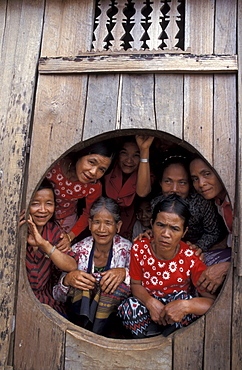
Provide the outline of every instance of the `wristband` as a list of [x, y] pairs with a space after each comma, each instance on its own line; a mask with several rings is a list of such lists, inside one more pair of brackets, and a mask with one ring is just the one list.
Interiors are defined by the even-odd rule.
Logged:
[[140, 158], [140, 162], [143, 163], [149, 163], [149, 159], [146, 159]]
[[50, 252], [51, 253], [45, 253], [46, 258], [50, 258], [51, 254], [52, 255], [56, 248], [56, 246], [53, 246], [53, 247]]
[[72, 242], [70, 235], [67, 233], [66, 234], [68, 238], [70, 243]]

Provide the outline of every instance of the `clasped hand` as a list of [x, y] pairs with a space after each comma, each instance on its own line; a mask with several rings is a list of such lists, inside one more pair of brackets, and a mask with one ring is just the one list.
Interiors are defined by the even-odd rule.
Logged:
[[[76, 270], [68, 273], [65, 277], [64, 281], [64, 285], [70, 286], [84, 290], [94, 289], [95, 285], [97, 282], [96, 278], [91, 274], [80, 270]], [[114, 268], [99, 274], [102, 276], [99, 283], [102, 291], [107, 294], [112, 293], [116, 290], [118, 286], [125, 278], [126, 274], [126, 270], [123, 268]]]
[[151, 318], [157, 324], [165, 326], [169, 324], [173, 324], [175, 322], [180, 322], [187, 313], [187, 301], [185, 300], [177, 300], [170, 302], [166, 305], [165, 305], [154, 297], [150, 297], [152, 298], [149, 303], [148, 308]]

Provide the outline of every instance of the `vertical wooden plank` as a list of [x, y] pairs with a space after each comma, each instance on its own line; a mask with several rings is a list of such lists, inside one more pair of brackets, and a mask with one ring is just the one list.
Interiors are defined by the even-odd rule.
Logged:
[[22, 318], [16, 321], [16, 327], [14, 359], [14, 369], [20, 369], [25, 370], [32, 369], [37, 370], [50, 369], [64, 369], [64, 363], [65, 330], [68, 326], [68, 322], [49, 306], [41, 304], [34, 295], [27, 279], [25, 264], [25, 248], [22, 248], [21, 264], [20, 268], [19, 285], [19, 294], [17, 302], [17, 308], [18, 318]]
[[238, 93], [238, 142], [237, 146], [238, 154], [237, 159], [238, 157], [237, 191], [237, 197], [236, 202], [238, 206], [236, 208], [236, 215], [238, 218], [238, 224], [239, 228], [238, 233], [238, 247], [236, 265], [236, 269], [234, 269], [233, 301], [232, 331], [232, 356], [231, 369], [242, 369], [242, 334], [241, 336], [242, 328], [241, 320], [242, 314], [242, 244], [242, 219], [241, 215], [242, 201], [242, 189], [241, 185], [242, 179], [242, 170], [241, 166], [242, 160], [242, 40], [241, 36], [242, 32], [242, 1], [238, 0], [238, 23], [237, 36], [238, 58], [238, 77], [237, 81]]
[[[83, 120], [85, 108], [87, 85], [87, 75], [65, 75], [47, 76], [39, 75], [36, 105], [31, 149], [30, 168], [31, 177], [28, 186], [28, 199], [29, 199], [36, 184], [40, 179], [40, 177], [58, 157], [75, 144], [81, 140], [83, 128]], [[69, 1], [57, 0], [46, 0], [46, 7], [42, 48], [41, 56], [64, 56], [77, 55], [80, 50], [85, 51], [90, 50], [92, 38], [94, 11], [94, 0], [89, 1], [67, 0]], [[41, 160], [35, 155], [41, 150]], [[55, 145], [57, 141], [61, 145]], [[44, 147], [41, 143], [45, 142]]]
[[233, 296], [233, 304], [232, 327], [232, 358], [231, 369], [241, 369], [242, 367], [242, 337], [241, 333], [242, 329], [241, 321], [242, 313], [242, 278], [235, 273], [234, 277]]
[[205, 317], [203, 316], [195, 322], [186, 328], [181, 329], [177, 331], [174, 335], [174, 342], [173, 349], [174, 354], [173, 363], [173, 370], [189, 369], [190, 370], [203, 370], [203, 358], [204, 354], [203, 351], [204, 331]]
[[175, 45], [177, 44], [178, 40], [176, 37], [179, 31], [179, 26], [178, 28], [177, 21], [179, 20], [179, 16], [178, 9], [179, 4], [177, 0], [174, 0], [169, 3], [170, 9], [167, 15], [166, 19], [169, 19], [169, 22], [165, 30], [168, 36], [168, 38], [165, 42], [167, 46], [166, 49], [170, 50], [175, 49]]
[[215, 18], [214, 51], [215, 54], [236, 54], [236, 32], [237, 0], [229, 0], [231, 1], [223, 0], [216, 0]]
[[79, 370], [80, 368], [85, 369], [97, 368], [100, 370], [127, 369], [137, 370], [140, 369], [151, 369], [172, 370], [172, 343], [171, 339], [160, 336], [153, 338], [138, 340], [118, 340], [102, 337], [92, 333], [85, 335], [85, 330], [79, 331], [67, 330], [66, 335], [66, 350], [65, 369]]
[[[87, 76], [69, 75], [62, 75], [58, 76], [39, 76], [31, 147], [30, 180], [28, 186], [28, 200], [36, 184], [47, 169], [56, 159], [73, 145], [81, 140], [86, 99], [87, 81]], [[17, 320], [18, 335], [16, 337], [16, 361], [18, 361], [16, 368], [32, 368], [37, 369], [50, 368], [50, 363], [53, 368], [64, 369], [64, 358], [65, 328], [61, 323], [63, 319], [51, 316], [47, 319], [44, 311], [40, 309], [40, 305], [32, 296], [28, 297], [28, 290], [23, 295], [23, 300], [19, 302], [21, 306], [18, 311]], [[94, 10], [92, 1], [62, 1], [46, 0], [45, 26], [43, 40], [42, 55], [65, 56], [78, 54], [80, 49], [85, 51], [90, 49], [92, 37], [92, 24], [91, 20]], [[25, 320], [31, 328], [30, 334], [24, 330], [23, 324]], [[27, 318], [24, 309], [26, 299], [27, 308], [30, 312]], [[32, 357], [27, 351], [28, 347], [31, 347]]]
[[[236, 85], [236, 75], [215, 75], [214, 78], [214, 167], [220, 176], [229, 194], [232, 204], [234, 204], [236, 176], [236, 140], [237, 122], [236, 124], [237, 117], [236, 106], [237, 102]], [[225, 163], [225, 158], [226, 160], [226, 166]]]
[[116, 126], [117, 114], [118, 96], [119, 88], [119, 74], [113, 74], [115, 75], [108, 74], [110, 75], [90, 75], [88, 85], [88, 90], [85, 120], [83, 136], [83, 141], [97, 135], [114, 130], [115, 130]]
[[122, 97], [121, 120], [121, 129], [134, 128], [143, 128], [156, 129], [156, 122], [154, 110], [154, 77], [152, 74], [140, 75], [129, 75], [127, 74], [123, 76]]
[[47, 0], [46, 3], [45, 24], [43, 38], [43, 45], [42, 47], [41, 56], [75, 56], [82, 52], [90, 51], [91, 47], [93, 26], [94, 12], [95, 9], [94, 0]]
[[6, 366], [11, 334], [14, 309], [14, 297], [16, 280], [18, 248], [17, 241], [17, 225], [22, 192], [23, 178], [25, 167], [27, 137], [29, 132], [35, 84], [36, 67], [39, 54], [44, 8], [44, 0], [33, 1], [27, 0], [18, 1], [8, 0], [6, 10], [4, 25], [4, 31], [1, 36], [1, 57], [0, 80], [1, 87], [0, 98], [0, 139], [1, 143], [0, 158], [0, 192], [2, 204], [0, 211], [0, 223], [1, 247], [0, 270], [1, 281], [0, 296], [0, 366]]
[[141, 47], [143, 43], [143, 41], [141, 41], [142, 35], [144, 31], [144, 30], [141, 24], [142, 17], [142, 13], [141, 12], [142, 8], [140, 7], [143, 5], [137, 2], [135, 6], [135, 13], [132, 18], [132, 21], [134, 25], [131, 30], [131, 36], [133, 37], [133, 41], [131, 42], [132, 48], [131, 50], [141, 50]]
[[231, 359], [231, 327], [232, 319], [231, 321], [232, 301], [233, 297], [231, 293], [233, 284], [233, 270], [231, 267], [219, 297], [218, 298], [206, 316], [204, 351], [204, 369], [225, 369], [230, 369]]
[[239, 235], [238, 246], [239, 246], [236, 265], [238, 270], [236, 271], [239, 276], [242, 276], [242, 214], [241, 210], [242, 202], [242, 188], [240, 185], [242, 182], [242, 170], [241, 166], [242, 162], [242, 40], [241, 36], [242, 32], [242, 1], [238, 0], [238, 25], [237, 36], [238, 58], [238, 103], [237, 101], [238, 107], [238, 174], [237, 179], [238, 183], [237, 187], [238, 193], [238, 205], [236, 212], [238, 217], [239, 223]]
[[[56, 159], [75, 144], [81, 141], [85, 108], [86, 92], [87, 87], [86, 84], [87, 81], [86, 76], [76, 75], [63, 76], [51, 75], [40, 75], [37, 92], [31, 150], [30, 163], [30, 174], [28, 187], [31, 194], [40, 178]], [[42, 155], [35, 155], [40, 152]]]
[[[122, 36], [123, 36], [125, 32], [122, 21], [124, 17], [123, 10], [124, 9], [126, 0], [119, 0], [116, 4], [117, 12], [116, 16], [115, 14], [116, 23], [113, 29], [112, 28], [112, 32], [114, 40], [111, 41], [111, 43], [110, 50], [114, 51], [123, 50], [123, 47], [120, 46], [123, 44]], [[97, 49], [95, 48], [94, 48], [95, 50]]]
[[2, 45], [3, 41], [4, 34], [5, 30], [6, 12], [7, 8], [7, 2], [8, 1], [4, 0], [0, 2], [0, 46]]
[[97, 51], [101, 51], [106, 49], [104, 49], [105, 43], [105, 41], [104, 41], [108, 34], [107, 26], [108, 20], [108, 15], [107, 13], [110, 8], [109, 7], [110, 3], [108, 0], [104, 0], [101, 4], [99, 17], [97, 19], [98, 24], [95, 30], [95, 40], [93, 43], [96, 52]]
[[183, 75], [173, 74], [155, 74], [155, 107], [157, 123], [157, 129], [166, 132], [175, 136], [182, 139], [183, 137]]
[[186, 0], [185, 30], [185, 50], [190, 47], [192, 54], [213, 54], [214, 34], [214, 22], [215, 0]]
[[213, 150], [213, 75], [185, 75], [184, 80], [184, 139], [192, 145], [213, 165], [213, 160], [212, 156]]

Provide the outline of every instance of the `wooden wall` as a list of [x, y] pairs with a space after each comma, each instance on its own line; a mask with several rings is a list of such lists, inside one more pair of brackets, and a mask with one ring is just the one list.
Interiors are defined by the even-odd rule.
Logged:
[[[0, 210], [1, 233], [3, 245], [0, 263], [1, 283], [1, 309], [0, 366], [12, 365], [11, 356], [8, 361], [8, 353], [11, 348], [10, 334], [12, 318], [15, 311], [14, 297], [17, 286], [15, 280], [19, 277], [17, 301], [16, 328], [14, 332], [14, 365], [16, 369], [33, 369], [53, 368], [64, 369], [88, 368], [96, 365], [102, 353], [103, 359], [98, 368], [134, 368], [138, 367], [170, 369], [224, 369], [241, 367], [240, 310], [242, 297], [238, 273], [241, 262], [236, 259], [239, 240], [235, 232], [235, 268], [231, 268], [227, 281], [216, 303], [207, 315], [191, 326], [178, 332], [171, 339], [155, 338], [148, 342], [134, 343], [132, 351], [128, 351], [130, 342], [104, 339], [72, 325], [36, 300], [28, 285], [25, 269], [25, 240], [23, 236], [21, 252], [18, 257], [17, 218], [22, 198], [22, 191], [27, 188], [27, 204], [37, 184], [55, 161], [73, 146], [111, 135], [122, 135], [123, 130], [143, 129], [163, 139], [163, 132], [172, 135], [181, 143], [188, 143], [202, 154], [214, 167], [223, 181], [234, 204], [236, 188], [236, 151], [240, 144], [237, 140], [237, 92], [237, 87], [236, 28], [237, 6], [240, 21], [241, 17], [241, 1], [209, 0], [186, 0], [186, 34], [185, 47], [191, 54], [133, 57], [128, 56], [94, 55], [86, 54], [91, 48], [94, 11], [94, 0], [71, 0], [21, 1], [7, 0], [0, 3], [1, 85], [7, 87], [1, 91], [1, 145], [0, 191], [5, 204]], [[28, 182], [23, 188], [28, 133], [31, 131], [30, 152], [30, 162], [28, 168]], [[155, 362], [149, 362], [151, 347]], [[42, 58], [37, 75], [38, 56]], [[85, 57], [72, 61], [76, 55]], [[20, 260], [20, 274], [17, 273]]]

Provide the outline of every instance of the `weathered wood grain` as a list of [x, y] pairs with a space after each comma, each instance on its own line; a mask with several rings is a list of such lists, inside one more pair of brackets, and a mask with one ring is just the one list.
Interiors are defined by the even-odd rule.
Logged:
[[233, 284], [233, 269], [231, 268], [229, 272], [225, 283], [219, 296], [212, 307], [206, 315], [205, 335], [204, 342], [204, 369], [220, 369], [230, 369], [231, 353], [231, 326], [232, 322], [231, 319], [232, 301], [233, 297], [231, 293]]
[[186, 51], [189, 47], [192, 54], [212, 54], [214, 49], [214, 22], [215, 0], [187, 0], [186, 3], [185, 26], [185, 49]]
[[[39, 76], [34, 121], [34, 127], [32, 136], [32, 140], [30, 156], [30, 173], [28, 187], [28, 197], [30, 197], [35, 187], [47, 170], [53, 163], [59, 157], [68, 150], [75, 144], [82, 140], [83, 124], [84, 117], [87, 85], [87, 80], [86, 76], [78, 76], [73, 75], [69, 76]], [[41, 155], [36, 155], [36, 153], [41, 153]]]
[[[236, 103], [237, 105], [236, 82], [236, 75], [231, 75], [227, 76], [221, 75], [215, 75], [214, 78], [214, 167], [221, 178], [229, 194], [232, 204], [234, 204], [235, 194], [236, 172], [236, 149], [237, 122]], [[224, 164], [226, 159], [226, 165]]]
[[33, 369], [37, 370], [50, 369], [64, 369], [64, 353], [65, 331], [69, 323], [50, 307], [46, 305], [42, 305], [35, 297], [30, 286], [26, 275], [25, 262], [25, 243], [23, 243], [22, 248], [18, 295], [17, 306], [17, 310], [14, 359], [14, 369]]
[[[237, 188], [238, 204], [241, 205], [242, 203], [242, 189], [241, 185], [242, 181], [242, 170], [241, 166], [242, 160], [242, 99], [242, 56], [242, 39], [240, 35], [242, 34], [242, 4], [240, 0], [238, 3], [238, 25], [237, 36], [238, 58], [239, 68], [237, 80], [238, 94], [238, 153], [238, 164]], [[238, 217], [239, 223], [239, 240], [238, 244], [239, 246], [238, 250], [237, 263], [237, 272], [238, 276], [242, 276], [242, 215], [241, 208], [240, 206], [236, 208], [236, 213]]]
[[95, 334], [83, 335], [79, 332], [71, 330], [67, 330], [66, 335], [66, 345], [65, 368], [75, 370], [82, 368], [87, 370], [93, 367], [101, 370], [124, 369], [138, 369], [142, 368], [147, 369], [151, 369], [172, 370], [172, 342], [170, 338], [166, 338], [159, 336], [150, 339], [134, 340], [118, 340], [101, 337]]
[[190, 370], [203, 370], [203, 355], [204, 331], [204, 327], [205, 317], [203, 316], [193, 323], [186, 328], [181, 329], [174, 334], [173, 355], [173, 370], [179, 370], [183, 369]]
[[203, 73], [214, 72], [229, 73], [237, 71], [237, 59], [235, 55], [230, 56], [226, 55], [221, 55], [217, 56], [211, 55], [205, 55], [171, 54], [159, 53], [161, 54], [148, 53], [132, 54], [129, 53], [120, 55], [116, 54], [109, 54], [97, 55], [88, 53], [88, 54], [75, 57], [55, 58], [40, 58], [39, 71], [41, 74], [66, 73], [92, 73], [103, 72], [107, 73], [122, 72], [134, 72], [143, 73], [152, 72], [167, 73], [172, 72], [179, 73], [190, 72]]
[[226, 0], [217, 0], [215, 7], [215, 14], [214, 47], [214, 53], [217, 54], [232, 54], [230, 55], [236, 54], [236, 29], [237, 7], [237, 0], [230, 0], [229, 2]]
[[4, 28], [1, 28], [0, 49], [1, 57], [0, 80], [1, 87], [0, 98], [0, 139], [1, 143], [0, 158], [1, 181], [0, 192], [1, 196], [0, 223], [1, 246], [0, 259], [0, 303], [0, 366], [7, 366], [7, 359], [10, 342], [10, 338], [14, 305], [14, 295], [16, 287], [17, 259], [18, 252], [17, 237], [18, 216], [20, 207], [25, 166], [27, 140], [29, 132], [35, 86], [36, 68], [38, 60], [43, 18], [44, 4], [43, 0], [32, 1], [28, 0], [16, 1], [11, 0], [7, 2], [1, 2], [1, 10], [5, 13], [0, 16], [4, 23]]
[[201, 76], [197, 75], [185, 75], [184, 78], [184, 139], [200, 152], [212, 165], [213, 163], [213, 87], [213, 75], [207, 75]]
[[155, 89], [154, 93], [155, 103], [155, 108], [157, 124], [157, 129], [166, 132], [175, 136], [181, 139], [183, 138], [183, 90], [184, 86], [183, 81], [184, 78], [183, 75], [173, 74], [155, 74]]
[[7, 13], [6, 15], [7, 6], [7, 2], [8, 1], [4, 0], [0, 2], [0, 45], [2, 45], [3, 41], [4, 34], [5, 30], [5, 24]]
[[125, 74], [123, 76], [122, 95], [121, 118], [121, 129], [136, 128], [147, 128], [155, 130], [156, 128], [155, 110], [154, 103], [155, 105], [153, 92], [154, 92], [154, 74], [142, 75], [131, 75]]
[[94, 0], [81, 0], [83, 1], [75, 0], [46, 0], [45, 24], [41, 54], [43, 56], [73, 56], [78, 55], [81, 51], [85, 52], [91, 50], [92, 35], [94, 12]]
[[117, 121], [118, 98], [119, 90], [119, 80], [120, 78], [118, 74], [109, 74], [108, 76], [104, 75], [90, 75], [88, 82], [88, 89], [86, 107], [85, 119], [83, 133], [83, 140], [85, 140], [101, 134], [105, 132], [111, 132], [116, 129]]
[[232, 356], [231, 369], [242, 369], [242, 350], [241, 352], [242, 344], [241, 326], [242, 308], [242, 277], [237, 275], [237, 270], [235, 270], [234, 278], [233, 293], [233, 302], [232, 321], [231, 325], [232, 333], [231, 340], [232, 338], [232, 343], [231, 350]]

